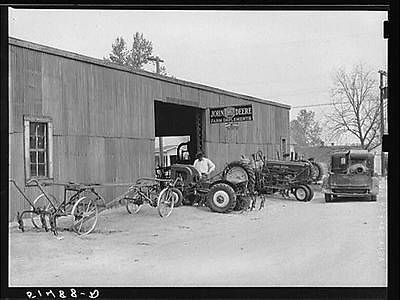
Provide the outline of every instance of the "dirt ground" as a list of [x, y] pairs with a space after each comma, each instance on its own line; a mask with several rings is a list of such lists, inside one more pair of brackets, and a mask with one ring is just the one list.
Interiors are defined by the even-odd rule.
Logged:
[[14, 226], [10, 226], [9, 286], [108, 286], [119, 287], [142, 286], [386, 286], [386, 181], [382, 181], [380, 196], [377, 202], [347, 202], [325, 203], [322, 194], [317, 192], [314, 199], [308, 203], [274, 197], [267, 199], [265, 208], [261, 211], [225, 214], [212, 213], [208, 209], [188, 206], [176, 208], [168, 218], [164, 219], [159, 217], [156, 209], [146, 206], [136, 215], [129, 215], [124, 207], [113, 208], [102, 213], [95, 232], [85, 237], [80, 237], [70, 231], [61, 231], [59, 240], [50, 233], [32, 229], [22, 233]]

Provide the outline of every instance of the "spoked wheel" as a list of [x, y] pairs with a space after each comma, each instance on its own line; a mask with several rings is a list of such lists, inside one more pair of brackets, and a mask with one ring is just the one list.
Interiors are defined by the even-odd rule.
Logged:
[[96, 199], [84, 196], [77, 201], [74, 205], [72, 209], [71, 215], [73, 216], [73, 225], [72, 227], [74, 231], [80, 235], [86, 235], [92, 232], [97, 224], [98, 216], [98, 210], [96, 202]]
[[[54, 210], [54, 209], [49, 202], [45, 195], [42, 192], [33, 202], [35, 208], [39, 208], [46, 211], [50, 212], [50, 210]], [[40, 216], [34, 213], [30, 213], [31, 222], [36, 229], [40, 229], [43, 225]], [[55, 204], [57, 203], [55, 196], [48, 194], [52, 202]], [[45, 218], [48, 220], [45, 220], [48, 225], [49, 221], [48, 218]]]
[[158, 197], [157, 204], [157, 208], [160, 216], [163, 217], [168, 217], [171, 213], [173, 209], [175, 201], [176, 195], [176, 193], [174, 193], [173, 189], [167, 187], [161, 191]]
[[294, 192], [295, 198], [299, 201], [307, 201], [310, 195], [307, 187], [303, 185], [301, 185], [297, 187]]
[[134, 192], [134, 193], [125, 199], [126, 203], [126, 208], [129, 214], [135, 214], [139, 212], [142, 206], [141, 202], [139, 205], [138, 201], [140, 196], [137, 192]]

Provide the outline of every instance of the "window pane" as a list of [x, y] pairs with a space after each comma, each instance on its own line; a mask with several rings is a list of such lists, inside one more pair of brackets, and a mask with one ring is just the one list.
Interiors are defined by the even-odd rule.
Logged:
[[30, 163], [36, 163], [36, 152], [32, 151], [30, 153]]
[[44, 137], [39, 137], [37, 138], [38, 140], [38, 149], [44, 149], [45, 141], [44, 142]]
[[38, 152], [38, 162], [40, 163], [44, 163], [45, 161], [44, 162], [45, 156], [45, 152]]
[[36, 147], [36, 141], [35, 136], [30, 136], [30, 149], [35, 149]]
[[33, 176], [37, 176], [36, 168], [36, 164], [31, 164], [30, 167], [31, 168], [30, 172], [30, 176], [33, 177]]
[[47, 175], [45, 173], [45, 165], [43, 164], [39, 164], [38, 169], [38, 174], [39, 176], [43, 176]]
[[37, 123], [38, 125], [38, 135], [40, 136], [44, 136], [44, 133], [45, 123]]
[[37, 123], [35, 122], [30, 122], [30, 135], [34, 135], [33, 136], [35, 135], [35, 131]]

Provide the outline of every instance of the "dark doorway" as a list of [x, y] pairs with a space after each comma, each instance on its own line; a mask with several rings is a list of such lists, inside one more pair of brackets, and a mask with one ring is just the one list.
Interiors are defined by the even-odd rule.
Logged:
[[205, 114], [203, 109], [189, 106], [167, 103], [156, 101], [154, 105], [155, 117], [155, 136], [158, 137], [185, 136], [190, 136], [190, 140], [187, 146], [187, 148], [189, 155], [189, 162], [193, 163], [195, 159], [195, 156], [198, 151], [205, 151], [204, 147], [205, 143]]

